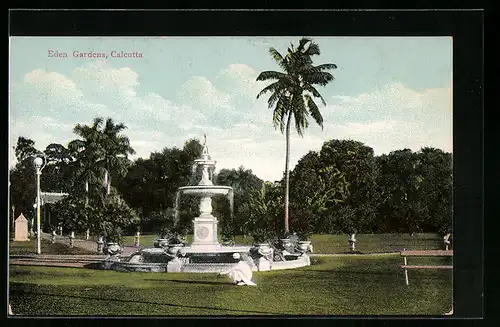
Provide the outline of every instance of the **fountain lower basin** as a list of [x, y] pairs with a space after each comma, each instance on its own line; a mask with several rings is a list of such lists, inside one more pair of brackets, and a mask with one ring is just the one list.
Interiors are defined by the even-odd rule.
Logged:
[[211, 197], [211, 196], [222, 195], [227, 195], [232, 189], [231, 187], [227, 186], [205, 185], [196, 185], [194, 186], [186, 186], [178, 188], [178, 191], [182, 192], [184, 194], [199, 195]]
[[205, 249], [203, 250], [188, 246], [181, 248], [177, 256], [168, 255], [165, 249], [157, 248], [147, 248], [140, 250], [133, 254], [128, 256], [120, 255], [120, 260], [108, 263], [104, 265], [105, 269], [112, 269], [116, 271], [129, 272], [163, 272], [206, 273], [215, 273], [223, 271], [234, 265], [238, 261], [233, 259], [232, 254], [239, 253], [244, 260], [248, 262], [251, 267], [252, 271], [262, 271], [292, 269], [298, 268], [310, 265], [310, 257], [306, 254], [289, 255], [286, 261], [272, 261], [262, 266], [262, 261], [266, 261], [262, 257], [251, 255], [252, 246], [235, 246], [220, 246], [211, 250]]

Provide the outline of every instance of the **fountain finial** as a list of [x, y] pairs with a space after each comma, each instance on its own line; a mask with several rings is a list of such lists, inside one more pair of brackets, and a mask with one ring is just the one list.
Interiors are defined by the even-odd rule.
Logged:
[[202, 158], [206, 160], [210, 160], [211, 159], [209, 154], [208, 152], [208, 148], [206, 142], [206, 134], [204, 134], [204, 140], [202, 152]]

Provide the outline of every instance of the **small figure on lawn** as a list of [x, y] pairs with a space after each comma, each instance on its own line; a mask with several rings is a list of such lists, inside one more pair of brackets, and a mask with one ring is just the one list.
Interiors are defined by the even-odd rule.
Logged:
[[234, 259], [239, 259], [238, 263], [229, 269], [225, 271], [218, 274], [218, 277], [225, 274], [231, 278], [235, 284], [240, 286], [245, 285], [249, 285], [256, 286], [256, 284], [251, 280], [252, 276], [252, 271], [250, 265], [240, 257], [242, 256], [238, 253], [234, 253], [233, 256]]

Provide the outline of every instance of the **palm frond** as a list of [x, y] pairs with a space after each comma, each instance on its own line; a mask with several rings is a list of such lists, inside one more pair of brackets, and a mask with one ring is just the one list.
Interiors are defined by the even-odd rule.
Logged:
[[322, 96], [312, 85], [308, 84], [306, 84], [305, 86], [304, 84], [304, 89], [312, 93], [314, 97], [320, 98], [324, 106], [325, 105], [326, 107], [326, 102]]
[[279, 80], [278, 82], [275, 82], [267, 86], [262, 90], [261, 90], [257, 96], [257, 99], [261, 96], [268, 92], [275, 92], [279, 90], [281, 88]]
[[289, 98], [283, 95], [277, 100], [276, 106], [273, 113], [273, 124], [276, 129], [279, 125], [279, 127], [282, 134], [284, 132], [285, 124], [285, 120], [286, 116], [289, 112]]
[[[304, 64], [298, 68], [298, 72], [299, 72], [303, 74], [307, 74], [320, 73], [324, 71], [325, 70], [331, 69], [335, 69], [338, 67], [334, 64], [324, 64], [316, 66], [311, 65], [313, 64], [307, 63], [306, 63]], [[305, 57], [310, 58], [309, 56], [305, 56]]]
[[280, 97], [282, 93], [283, 92], [275, 92], [269, 97], [268, 102], [268, 107], [271, 108], [274, 106]]
[[280, 72], [272, 71], [264, 71], [259, 74], [256, 80], [259, 81], [263, 81], [271, 79], [281, 79], [286, 77], [286, 74]]
[[329, 63], [325, 64], [322, 64], [314, 67], [320, 71], [333, 69], [337, 69], [338, 68], [336, 64]]
[[295, 122], [295, 126], [299, 136], [303, 137], [303, 130], [308, 127], [308, 123], [307, 119], [308, 113], [307, 109], [305, 105], [304, 99], [300, 91], [296, 91], [293, 95], [292, 99], [292, 103], [291, 110], [293, 113]]
[[98, 129], [102, 124], [104, 120], [102, 117], [96, 117], [97, 118], [94, 118], [93, 122], [93, 126], [91, 127]]
[[269, 52], [271, 56], [282, 69], [286, 71], [288, 70], [287, 62], [283, 57], [275, 48], [271, 47], [269, 50]]
[[297, 52], [301, 52], [303, 51], [305, 46], [308, 42], [312, 42], [312, 40], [308, 38], [303, 37], [300, 41], [299, 39], [299, 45], [297, 49]]
[[316, 43], [312, 42], [311, 42], [309, 46], [303, 53], [308, 56], [319, 55], [320, 55], [320, 49], [318, 45]]
[[327, 85], [330, 81], [334, 80], [334, 76], [331, 74], [327, 72], [311, 72], [313, 73], [308, 73], [303, 75], [304, 81], [305, 83], [310, 84], [318, 84], [322, 86], [323, 86]]
[[305, 95], [306, 104], [309, 111], [311, 115], [318, 125], [323, 129], [323, 118], [319, 109], [314, 101], [309, 95]]

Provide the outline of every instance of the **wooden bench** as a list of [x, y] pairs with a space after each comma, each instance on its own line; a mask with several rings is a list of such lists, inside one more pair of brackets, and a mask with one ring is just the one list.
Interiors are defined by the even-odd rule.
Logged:
[[413, 251], [408, 251], [402, 250], [404, 251], [399, 252], [404, 259], [404, 264], [399, 267], [405, 270], [405, 277], [406, 285], [409, 285], [408, 269], [453, 269], [453, 265], [408, 265], [407, 261], [407, 257], [453, 257], [453, 250], [435, 250]]

